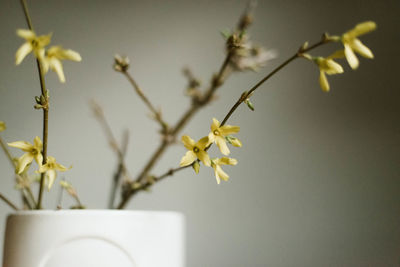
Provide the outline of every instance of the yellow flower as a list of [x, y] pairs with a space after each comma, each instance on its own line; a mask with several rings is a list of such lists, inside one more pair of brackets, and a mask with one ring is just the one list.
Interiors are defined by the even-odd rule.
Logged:
[[69, 169], [55, 161], [57, 160], [53, 157], [49, 156], [48, 158], [47, 156], [47, 162], [39, 168], [39, 173], [46, 173], [47, 182], [48, 190], [50, 190], [57, 176], [57, 172], [55, 171], [59, 171], [64, 172], [68, 170]]
[[82, 60], [80, 54], [74, 51], [69, 49], [67, 50], [64, 49], [60, 46], [51, 46], [46, 52], [46, 54], [43, 60], [43, 63], [44, 73], [48, 72], [49, 68], [57, 73], [59, 80], [63, 83], [65, 82], [65, 78], [62, 65], [61, 60], [70, 60], [78, 62]]
[[359, 65], [359, 61], [355, 54], [355, 52], [366, 58], [374, 58], [373, 54], [370, 49], [363, 44], [357, 37], [370, 32], [376, 29], [376, 23], [372, 21], [368, 21], [356, 25], [355, 27], [342, 35], [341, 40], [344, 46], [345, 55], [348, 62], [352, 69], [356, 69]]
[[6, 125], [5, 122], [1, 121], [0, 122], [0, 132], [4, 131], [6, 129]]
[[185, 156], [182, 157], [180, 164], [180, 166], [187, 166], [191, 164], [197, 159], [201, 160], [204, 164], [204, 165], [209, 166], [211, 165], [211, 161], [209, 156], [205, 149], [209, 144], [209, 139], [208, 137], [204, 137], [200, 139], [197, 143], [187, 135], [183, 135], [185, 136], [182, 136], [182, 141], [184, 145], [189, 151], [186, 152]]
[[221, 158], [213, 159], [211, 165], [213, 167], [215, 174], [216, 179], [218, 184], [220, 184], [221, 179], [225, 181], [229, 180], [229, 176], [222, 170], [221, 165], [235, 165], [237, 164], [237, 160], [232, 158], [224, 157]]
[[[208, 136], [209, 138], [210, 143], [211, 143], [215, 142], [216, 144], [219, 148], [222, 154], [227, 155], [231, 152], [230, 151], [226, 143], [226, 141], [225, 137], [226, 137], [231, 134], [239, 132], [240, 128], [241, 127], [237, 126], [225, 125], [220, 127], [220, 123], [217, 119], [213, 118], [213, 122], [211, 125], [211, 131]], [[241, 145], [241, 144], [240, 140], [239, 142], [234, 142], [236, 143]]]
[[314, 62], [318, 65], [320, 72], [320, 77], [319, 79], [320, 85], [323, 91], [327, 92], [331, 89], [330, 88], [328, 81], [325, 74], [331, 75], [336, 74], [343, 73], [343, 68], [338, 63], [333, 60], [333, 58], [339, 58], [344, 56], [343, 50], [340, 50], [329, 56], [325, 58], [321, 57], [318, 57], [314, 58]]
[[42, 165], [43, 157], [41, 153], [43, 145], [42, 142], [38, 136], [36, 136], [34, 140], [34, 144], [32, 145], [31, 143], [24, 141], [15, 141], [17, 142], [8, 143], [9, 146], [18, 148], [22, 150], [27, 153], [23, 155], [18, 159], [18, 163], [16, 169], [16, 173], [20, 174], [24, 171], [26, 166], [31, 163], [34, 158], [37, 163], [40, 167]]
[[19, 65], [28, 54], [33, 51], [36, 57], [41, 60], [44, 54], [44, 47], [50, 43], [51, 39], [51, 34], [39, 36], [36, 36], [35, 32], [30, 30], [20, 29], [17, 30], [17, 35], [20, 37], [25, 39], [27, 41], [17, 50], [16, 55], [16, 65]]

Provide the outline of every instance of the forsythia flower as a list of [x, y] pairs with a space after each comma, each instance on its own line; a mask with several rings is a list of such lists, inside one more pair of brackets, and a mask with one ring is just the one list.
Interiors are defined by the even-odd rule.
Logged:
[[211, 165], [213, 167], [215, 174], [216, 179], [218, 184], [220, 184], [221, 179], [225, 181], [229, 180], [229, 176], [222, 170], [221, 165], [235, 165], [237, 164], [237, 160], [232, 158], [224, 157], [221, 158], [213, 159]]
[[68, 170], [69, 169], [55, 161], [57, 160], [53, 157], [49, 156], [48, 158], [47, 156], [47, 161], [44, 165], [40, 166], [38, 173], [46, 173], [46, 177], [48, 180], [47, 184], [48, 188], [48, 190], [50, 190], [57, 176], [57, 172], [55, 171], [59, 171], [64, 172]]
[[30, 30], [20, 29], [17, 30], [17, 35], [20, 37], [25, 39], [27, 41], [17, 50], [16, 55], [16, 65], [19, 65], [28, 54], [33, 51], [35, 55], [38, 59], [42, 59], [42, 58], [44, 54], [44, 47], [50, 43], [51, 39], [51, 34], [39, 36], [36, 36], [35, 32]]
[[348, 62], [352, 69], [356, 69], [359, 65], [359, 61], [355, 54], [355, 51], [362, 56], [368, 58], [374, 58], [373, 54], [370, 49], [363, 44], [357, 37], [372, 31], [376, 29], [376, 23], [372, 21], [368, 21], [356, 25], [355, 27], [342, 35], [341, 40], [344, 46], [345, 55]]
[[330, 87], [327, 79], [325, 73], [329, 75], [343, 73], [343, 68], [337, 63], [332, 59], [334, 58], [338, 58], [343, 57], [343, 50], [340, 50], [329, 56], [325, 58], [321, 57], [315, 57], [314, 62], [318, 65], [320, 72], [320, 80], [319, 78], [320, 85], [323, 91], [328, 92], [330, 89]]
[[67, 50], [64, 49], [60, 46], [51, 46], [46, 52], [46, 54], [43, 60], [43, 63], [44, 73], [48, 72], [49, 68], [57, 73], [59, 80], [63, 83], [65, 82], [65, 78], [62, 65], [61, 60], [70, 60], [78, 62], [82, 60], [80, 54], [74, 51], [69, 49]]
[[[239, 132], [240, 128], [241, 127], [237, 126], [225, 125], [220, 127], [220, 123], [217, 119], [213, 118], [213, 122], [211, 125], [211, 131], [208, 136], [210, 143], [215, 142], [219, 148], [222, 154], [227, 155], [231, 152], [230, 151], [226, 143], [225, 137], [226, 137], [231, 134]], [[239, 142], [241, 146], [241, 142], [239, 141]]]
[[40, 167], [42, 165], [43, 157], [41, 153], [43, 145], [42, 142], [38, 136], [36, 136], [34, 140], [34, 145], [28, 142], [24, 141], [18, 141], [10, 143], [8, 143], [9, 146], [18, 148], [26, 152], [25, 154], [21, 156], [18, 160], [18, 163], [16, 169], [16, 173], [20, 174], [24, 171], [25, 167], [29, 164], [35, 159], [35, 160]]
[[187, 166], [191, 164], [197, 159], [201, 160], [206, 166], [210, 166], [211, 162], [210, 158], [208, 154], [205, 150], [209, 143], [209, 139], [208, 137], [204, 137], [200, 139], [197, 143], [187, 135], [183, 135], [185, 136], [182, 136], [182, 141], [184, 145], [189, 151], [186, 152], [185, 156], [182, 157], [180, 164], [180, 166]]
[[4, 131], [6, 129], [6, 125], [5, 122], [1, 121], [0, 122], [0, 132]]

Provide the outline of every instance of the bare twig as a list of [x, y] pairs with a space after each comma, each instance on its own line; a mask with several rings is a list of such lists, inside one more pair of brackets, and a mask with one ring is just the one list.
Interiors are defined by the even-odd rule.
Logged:
[[0, 199], [1, 199], [13, 209], [16, 211], [18, 211], [19, 210], [16, 205], [15, 205], [7, 198], [2, 194], [0, 192]]

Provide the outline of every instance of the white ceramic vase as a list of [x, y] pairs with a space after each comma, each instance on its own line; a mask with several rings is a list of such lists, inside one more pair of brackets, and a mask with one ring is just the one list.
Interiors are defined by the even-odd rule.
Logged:
[[184, 267], [184, 215], [174, 212], [144, 211], [87, 210], [61, 210], [59, 211], [30, 211], [18, 212], [8, 216], [5, 235], [3, 267], [117, 267]]

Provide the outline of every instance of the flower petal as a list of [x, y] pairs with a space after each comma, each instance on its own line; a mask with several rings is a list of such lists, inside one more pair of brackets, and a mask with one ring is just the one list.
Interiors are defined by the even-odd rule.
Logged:
[[56, 72], [58, 76], [61, 83], [63, 83], [65, 82], [65, 78], [62, 65], [60, 60], [56, 59], [57, 58], [52, 58], [51, 60], [50, 58], [49, 64], [51, 69]]
[[33, 155], [30, 153], [25, 153], [25, 154], [21, 156], [18, 160], [17, 170], [16, 170], [18, 174], [20, 174], [25, 170], [26, 166], [32, 162], [33, 160]]
[[351, 44], [352, 49], [356, 52], [362, 56], [366, 58], [370, 58], [370, 59], [374, 58], [374, 56], [371, 50], [366, 46], [358, 39], [354, 39], [352, 43]]
[[192, 151], [187, 151], [185, 155], [182, 158], [180, 162], [180, 166], [182, 167], [187, 166], [193, 163], [196, 159], [197, 158], [195, 153]]
[[211, 160], [207, 152], [202, 150], [200, 151], [196, 154], [199, 159], [203, 162], [205, 166], [211, 166]]
[[237, 138], [231, 138], [231, 140], [230, 140], [232, 145], [236, 147], [242, 147], [242, 142]]
[[325, 72], [330, 75], [335, 74], [343, 73], [343, 69], [341, 65], [331, 59], [327, 59], [326, 61], [327, 69], [326, 68]]
[[347, 60], [349, 64], [352, 69], [357, 69], [359, 65], [359, 63], [358, 59], [352, 49], [348, 44], [344, 44], [345, 50], [345, 55]]
[[62, 51], [64, 52], [63, 55], [63, 59], [70, 60], [74, 61], [79, 62], [82, 60], [80, 54], [77, 52], [69, 49], [67, 50]]
[[192, 150], [195, 145], [195, 141], [188, 136], [187, 135], [183, 135], [181, 139], [183, 144], [184, 144], [185, 148], [189, 149], [187, 150]]
[[28, 43], [25, 43], [17, 50], [16, 55], [16, 65], [19, 65], [23, 60], [32, 50], [33, 49], [31, 44], [27, 42]]
[[196, 146], [201, 150], [203, 150], [210, 144], [209, 137], [207, 136], [202, 138], [197, 142]]
[[325, 74], [323, 71], [320, 71], [320, 76], [319, 81], [321, 89], [326, 92], [329, 92], [330, 88], [330, 87]]
[[215, 118], [213, 118], [213, 121], [211, 125], [211, 132], [213, 132], [217, 129], [219, 128], [220, 124], [220, 122]]
[[229, 155], [230, 153], [230, 151], [228, 147], [224, 138], [219, 136], [215, 138], [215, 141], [218, 147], [223, 155]]
[[367, 22], [360, 23], [355, 26], [355, 28], [354, 28], [347, 33], [348, 34], [353, 37], [356, 37], [370, 32], [376, 29], [376, 23], [372, 21], [365, 21]]
[[36, 36], [36, 35], [33, 31], [25, 29], [17, 29], [17, 34], [18, 36], [27, 40], [31, 40], [35, 38]]
[[48, 180], [48, 190], [50, 190], [53, 185], [55, 180], [57, 176], [57, 172], [53, 169], [49, 169], [46, 174], [46, 176]]
[[32, 144], [26, 141], [18, 141], [14, 142], [8, 143], [8, 147], [9, 146], [13, 147], [18, 148], [26, 152], [30, 152], [32, 149], [33, 148], [34, 148]]
[[221, 127], [220, 128], [220, 132], [222, 136], [227, 136], [227, 135], [236, 133], [240, 131], [240, 127], [238, 126], [225, 125]]
[[34, 139], [34, 147], [38, 149], [38, 150], [42, 150], [43, 144], [40, 138], [41, 137], [36, 136]]
[[229, 177], [229, 175], [223, 171], [221, 167], [217, 165], [215, 168], [215, 172], [217, 180], [218, 185], [219, 184], [218, 180], [221, 179], [225, 181], [228, 181]]
[[68, 168], [58, 163], [54, 163], [54, 169], [59, 171], [64, 172], [68, 170]]
[[345, 55], [344, 50], [338, 50], [336, 51], [332, 54], [329, 56], [325, 58], [327, 59], [343, 58], [345, 57]]
[[6, 129], [6, 125], [5, 122], [1, 121], [0, 122], [0, 132], [4, 131]]
[[239, 162], [237, 160], [233, 158], [223, 157], [219, 160], [219, 164], [224, 165], [235, 165]]

